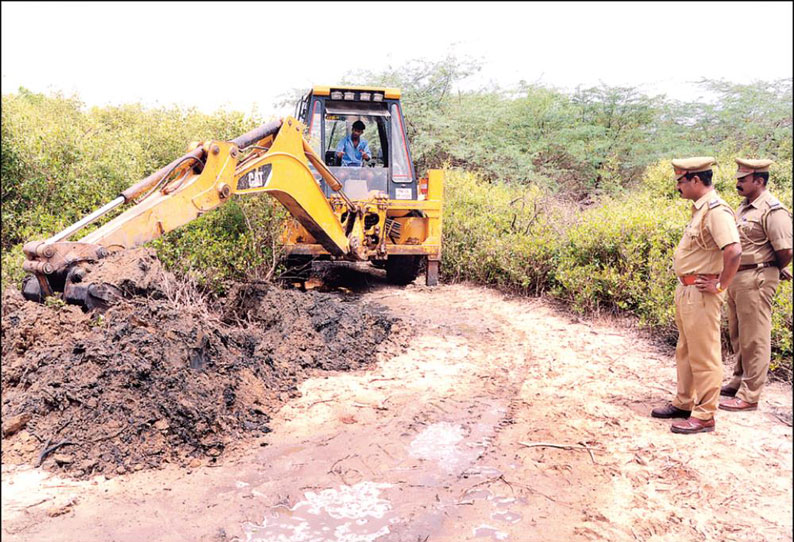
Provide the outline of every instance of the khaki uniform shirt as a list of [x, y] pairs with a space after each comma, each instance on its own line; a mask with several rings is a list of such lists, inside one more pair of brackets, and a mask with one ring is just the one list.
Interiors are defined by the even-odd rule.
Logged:
[[776, 261], [775, 251], [792, 248], [792, 220], [791, 215], [770, 192], [765, 190], [756, 200], [751, 203], [743, 202], [737, 209], [737, 225], [740, 235], [743, 253], [741, 259], [741, 265]]
[[740, 241], [735, 221], [735, 216], [730, 206], [719, 197], [715, 191], [711, 190], [693, 204], [691, 220], [687, 225], [680, 242], [674, 254], [674, 270], [677, 276], [696, 274], [720, 274], [723, 267], [722, 249], [726, 246]]

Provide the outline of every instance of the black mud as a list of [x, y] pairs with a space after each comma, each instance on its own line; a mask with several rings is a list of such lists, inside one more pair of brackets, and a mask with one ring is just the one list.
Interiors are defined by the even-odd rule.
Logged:
[[151, 252], [143, 248], [104, 260], [89, 276], [116, 286], [124, 297], [103, 313], [84, 313], [79, 307], [27, 302], [11, 287], [4, 293], [2, 312], [2, 462], [39, 464], [79, 478], [101, 473], [109, 475], [162, 466], [165, 462], [188, 465], [215, 461], [232, 444], [269, 432], [269, 418], [287, 398], [297, 395], [299, 382], [318, 371], [359, 369], [375, 361], [380, 351], [399, 348], [398, 322], [382, 308], [339, 293], [287, 290], [264, 284], [240, 284], [213, 307], [201, 299], [195, 290], [166, 273]]

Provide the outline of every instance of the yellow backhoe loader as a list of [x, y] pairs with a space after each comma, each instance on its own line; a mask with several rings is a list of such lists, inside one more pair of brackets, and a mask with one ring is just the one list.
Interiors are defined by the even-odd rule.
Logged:
[[[103, 301], [102, 285], [90, 283], [90, 265], [112, 252], [139, 246], [183, 225], [229, 201], [234, 195], [264, 192], [275, 198], [288, 210], [292, 218], [285, 231], [283, 242], [291, 265], [305, 264], [314, 259], [365, 261], [384, 268], [390, 281], [403, 285], [416, 279], [421, 264], [425, 263], [427, 285], [436, 285], [441, 254], [443, 171], [429, 170], [426, 180], [417, 178], [411, 158], [398, 89], [347, 86], [343, 87], [315, 87], [298, 102], [295, 116], [268, 123], [230, 141], [212, 141], [193, 144], [186, 154], [119, 194], [114, 200], [47, 240], [26, 242], [24, 270], [30, 273], [23, 284], [23, 296], [37, 301], [61, 291], [66, 301], [92, 308]], [[369, 159], [358, 164], [341, 165], [340, 155], [353, 123], [363, 123], [370, 150]], [[77, 241], [68, 241], [76, 232], [117, 207], [130, 203], [135, 203], [123, 213]]]

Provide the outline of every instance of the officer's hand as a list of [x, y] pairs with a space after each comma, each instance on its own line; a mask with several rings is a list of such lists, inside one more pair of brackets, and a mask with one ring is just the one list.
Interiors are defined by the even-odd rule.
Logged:
[[699, 274], [695, 281], [695, 285], [698, 290], [703, 293], [719, 294], [716, 285], [719, 279], [708, 279]]

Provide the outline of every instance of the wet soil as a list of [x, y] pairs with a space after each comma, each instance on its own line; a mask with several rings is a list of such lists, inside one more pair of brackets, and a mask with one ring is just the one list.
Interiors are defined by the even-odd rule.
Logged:
[[580, 319], [545, 301], [507, 296], [486, 288], [463, 284], [427, 288], [418, 282], [401, 289], [386, 284], [382, 272], [352, 267], [336, 274], [327, 273], [308, 283], [306, 295], [325, 293], [354, 304], [376, 303], [401, 319], [398, 326], [409, 332], [404, 349], [379, 349], [373, 362], [354, 370], [320, 371], [297, 384], [299, 393], [288, 399], [267, 424], [273, 431], [260, 437], [245, 433], [213, 463], [185, 469], [175, 464], [109, 477], [101, 475], [80, 479], [26, 465], [2, 465], [3, 540], [94, 541], [307, 542], [620, 541], [792, 541], [792, 388], [778, 381], [767, 384], [758, 411], [733, 413], [718, 411], [714, 433], [681, 436], [670, 431], [670, 421], [650, 418], [650, 409], [671, 400], [676, 380], [673, 352], [638, 331], [631, 320]]
[[377, 350], [392, 333], [396, 319], [372, 303], [355, 303], [343, 296], [319, 292], [300, 292], [263, 284], [238, 284], [226, 298], [212, 306], [194, 289], [165, 272], [154, 255], [145, 248], [106, 259], [89, 274], [91, 281], [113, 285], [123, 296], [106, 311], [85, 313], [78, 306], [46, 305], [25, 301], [16, 290], [8, 289], [3, 300], [2, 333], [2, 406], [3, 428], [2, 463], [27, 463], [80, 478], [100, 474], [113, 475], [175, 463], [183, 466], [213, 463], [231, 443], [270, 432], [270, 416], [288, 399], [297, 395], [299, 382], [318, 371], [357, 369], [373, 362]]

